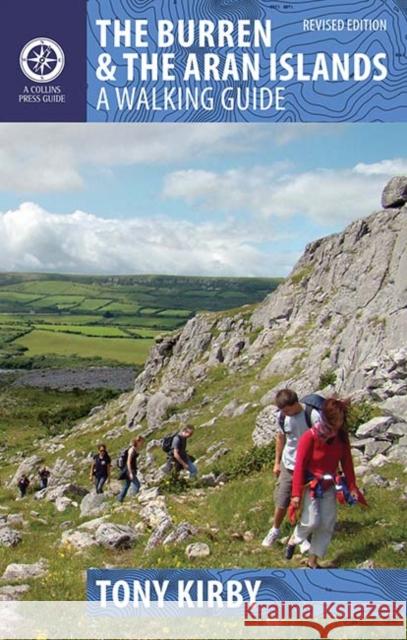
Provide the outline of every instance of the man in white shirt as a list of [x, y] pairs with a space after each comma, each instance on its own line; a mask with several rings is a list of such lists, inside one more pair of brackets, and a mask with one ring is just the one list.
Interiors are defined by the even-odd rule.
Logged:
[[276, 417], [279, 427], [276, 437], [274, 474], [278, 479], [275, 492], [275, 508], [273, 526], [262, 542], [262, 546], [271, 547], [280, 535], [280, 528], [285, 516], [291, 497], [292, 479], [295, 463], [297, 449], [299, 440], [303, 433], [320, 419], [319, 412], [313, 408], [310, 412], [304, 405], [299, 402], [297, 394], [292, 389], [282, 389], [276, 394], [275, 403], [279, 411]]

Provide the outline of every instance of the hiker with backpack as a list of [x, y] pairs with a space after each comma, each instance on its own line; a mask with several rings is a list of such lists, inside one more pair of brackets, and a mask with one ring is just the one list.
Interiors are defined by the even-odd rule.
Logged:
[[40, 481], [40, 490], [47, 488], [50, 475], [50, 471], [45, 466], [41, 468], [40, 468], [38, 472], [38, 474]]
[[29, 484], [30, 486], [30, 481], [27, 475], [23, 474], [20, 478], [17, 483], [17, 485], [19, 489], [21, 498], [24, 498], [26, 495]]
[[106, 482], [110, 482], [111, 466], [111, 459], [107, 451], [106, 445], [102, 444], [98, 444], [98, 453], [93, 458], [93, 459], [90, 471], [90, 481], [94, 480], [97, 495], [103, 493], [103, 488]]
[[274, 474], [278, 479], [275, 492], [275, 508], [273, 525], [262, 542], [262, 546], [271, 547], [279, 537], [280, 529], [290, 503], [293, 476], [299, 439], [314, 424], [321, 418], [316, 407], [321, 406], [324, 399], [320, 396], [313, 394], [302, 399], [300, 403], [296, 392], [286, 388], [278, 391], [275, 398], [275, 403], [278, 409], [277, 418], [278, 430], [276, 434]]
[[350, 495], [354, 501], [362, 501], [356, 483], [349, 438], [346, 428], [346, 419], [350, 403], [332, 398], [327, 398], [322, 405], [320, 420], [302, 435], [299, 442], [292, 486], [292, 494], [290, 507], [291, 515], [295, 518], [295, 512], [300, 509], [300, 501], [303, 496], [303, 503], [299, 521], [286, 547], [285, 558], [292, 559], [296, 544], [300, 544], [311, 536], [308, 560], [308, 568], [319, 568], [318, 559], [324, 556], [333, 534], [336, 521], [336, 496], [337, 486], [336, 475], [340, 463]]
[[182, 469], [190, 472], [189, 473], [191, 478], [196, 478], [198, 473], [197, 467], [194, 463], [194, 459], [187, 452], [187, 440], [194, 434], [194, 427], [191, 425], [185, 425], [179, 432], [169, 436], [167, 436], [163, 439], [162, 448], [168, 455], [168, 459], [164, 469], [165, 473], [173, 472], [176, 477]]
[[146, 439], [142, 436], [138, 436], [132, 440], [131, 444], [127, 449], [123, 450], [119, 456], [117, 464], [120, 471], [119, 479], [123, 481], [122, 489], [117, 498], [121, 504], [125, 498], [131, 485], [133, 495], [139, 492], [140, 488], [140, 483], [137, 476], [137, 460], [140, 451], [144, 445]]

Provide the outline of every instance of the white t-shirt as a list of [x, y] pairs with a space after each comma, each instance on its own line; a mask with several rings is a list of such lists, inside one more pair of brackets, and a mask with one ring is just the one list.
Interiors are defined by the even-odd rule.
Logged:
[[[286, 416], [284, 422], [284, 431], [286, 440], [282, 455], [282, 462], [287, 469], [294, 470], [296, 456], [299, 439], [308, 428], [307, 421], [306, 423], [305, 409], [297, 414], [291, 417]], [[310, 415], [312, 425], [316, 423], [320, 420], [320, 415], [318, 411], [313, 408]]]

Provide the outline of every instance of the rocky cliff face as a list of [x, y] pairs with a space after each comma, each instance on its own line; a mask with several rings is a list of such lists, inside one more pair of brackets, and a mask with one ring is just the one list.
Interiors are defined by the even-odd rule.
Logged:
[[150, 432], [158, 427], [171, 411], [180, 410], [215, 367], [225, 366], [231, 375], [253, 368], [259, 381], [271, 382], [269, 392], [262, 397], [261, 405], [270, 405], [274, 394], [273, 386], [291, 385], [301, 393], [315, 390], [330, 383], [326, 391], [374, 401], [401, 418], [407, 418], [407, 350], [405, 346], [407, 329], [407, 178], [394, 178], [383, 192], [382, 210], [353, 223], [342, 232], [309, 244], [287, 280], [256, 308], [242, 308], [236, 315], [216, 314], [202, 314], [189, 321], [181, 332], [158, 342], [152, 352], [142, 374], [137, 378], [133, 400], [128, 412], [129, 425], [134, 427], [145, 418]]

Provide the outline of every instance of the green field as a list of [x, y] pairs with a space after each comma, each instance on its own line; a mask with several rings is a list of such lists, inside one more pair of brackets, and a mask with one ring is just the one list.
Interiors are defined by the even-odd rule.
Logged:
[[0, 274], [0, 368], [27, 368], [53, 366], [64, 366], [64, 357], [67, 365], [93, 365], [96, 357], [99, 364], [129, 363], [139, 365], [143, 363], [156, 335], [178, 329], [198, 311], [222, 311], [261, 300], [278, 285], [279, 279], [262, 279], [153, 276], [69, 276], [53, 274]]
[[[119, 327], [103, 326], [88, 326], [71, 324], [73, 325], [57, 324], [37, 324], [39, 325], [34, 325], [35, 329], [46, 331], [81, 334], [88, 336], [101, 337], [128, 337], [128, 333]], [[150, 331], [150, 337], [152, 337], [153, 331]]]
[[109, 360], [114, 360], [120, 363], [131, 364], [142, 364], [145, 360], [152, 345], [153, 340], [132, 338], [125, 339], [115, 338], [106, 339], [102, 337], [97, 338], [74, 334], [68, 334], [57, 332], [44, 331], [35, 329], [23, 337], [16, 340], [14, 343], [25, 348], [27, 356], [35, 356], [47, 354], [54, 354], [60, 356], [76, 355], [82, 358], [92, 358], [99, 357]]
[[79, 305], [78, 305], [77, 309], [83, 311], [94, 311], [104, 307], [111, 303], [111, 299], [95, 298], [87, 298]]
[[191, 314], [186, 310], [174, 309], [164, 309], [166, 310], [159, 311], [156, 315], [160, 317], [187, 317]]

